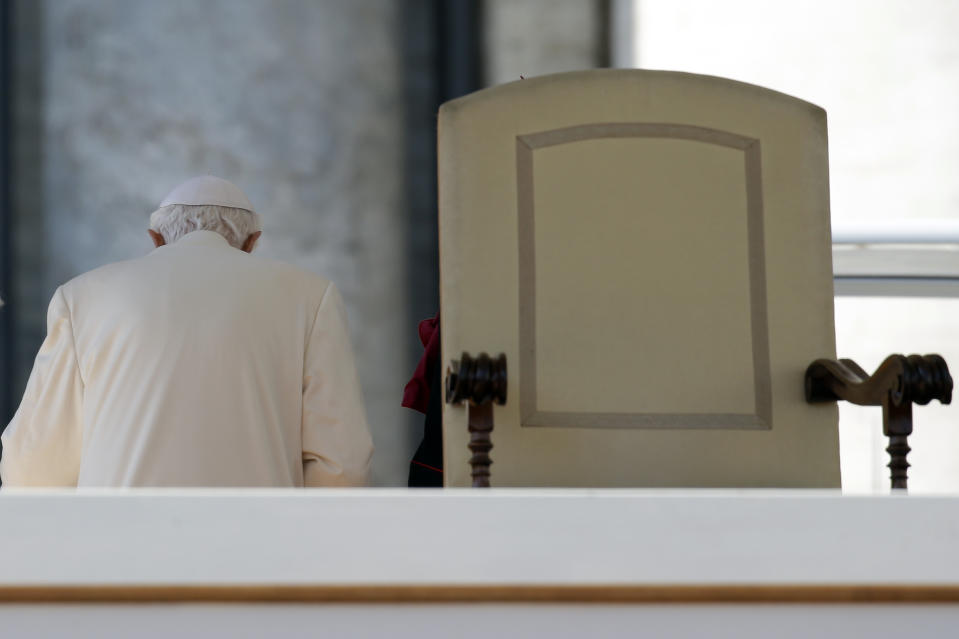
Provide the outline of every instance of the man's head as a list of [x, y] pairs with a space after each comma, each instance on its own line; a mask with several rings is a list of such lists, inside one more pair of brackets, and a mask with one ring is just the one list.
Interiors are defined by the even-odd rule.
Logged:
[[192, 231], [207, 230], [219, 233], [235, 248], [251, 252], [261, 233], [260, 220], [252, 205], [239, 188], [227, 181], [211, 176], [202, 176], [186, 181], [172, 190], [150, 216], [150, 235], [157, 247], [174, 242]]

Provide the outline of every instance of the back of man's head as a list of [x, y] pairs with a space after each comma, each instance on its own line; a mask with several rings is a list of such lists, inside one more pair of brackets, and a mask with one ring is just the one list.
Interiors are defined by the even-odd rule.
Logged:
[[213, 176], [200, 176], [189, 180], [175, 187], [162, 201], [159, 208], [150, 215], [150, 231], [162, 236], [163, 243], [171, 244], [192, 231], [207, 230], [219, 233], [236, 249], [250, 250], [261, 229], [259, 216], [250, 202], [239, 188], [227, 181]]

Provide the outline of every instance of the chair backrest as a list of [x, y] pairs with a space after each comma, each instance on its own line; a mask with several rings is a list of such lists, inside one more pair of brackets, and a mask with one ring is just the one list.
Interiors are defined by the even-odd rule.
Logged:
[[[709, 76], [643, 70], [593, 70], [528, 79], [484, 90], [442, 105], [439, 115], [439, 171], [442, 351], [445, 363], [465, 352], [506, 353], [509, 365], [508, 402], [496, 407], [492, 473], [494, 486], [765, 486], [834, 487], [839, 485], [837, 410], [835, 404], [809, 405], [803, 399], [803, 373], [812, 359], [835, 356], [825, 111], [813, 104], [763, 88]], [[469, 485], [466, 410], [444, 404], [444, 453], [448, 486]]]

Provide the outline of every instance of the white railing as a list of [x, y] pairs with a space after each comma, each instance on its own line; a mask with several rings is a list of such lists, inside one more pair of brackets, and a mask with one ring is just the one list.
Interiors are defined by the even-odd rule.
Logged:
[[833, 244], [847, 245], [890, 244], [897, 245], [928, 244], [952, 244], [959, 245], [959, 220], [947, 219], [917, 219], [913, 220], [882, 221], [863, 223], [833, 223], [832, 228]]
[[860, 223], [835, 223], [832, 232], [835, 291], [837, 295], [946, 297], [959, 297], [959, 220], [947, 219], [917, 219]]

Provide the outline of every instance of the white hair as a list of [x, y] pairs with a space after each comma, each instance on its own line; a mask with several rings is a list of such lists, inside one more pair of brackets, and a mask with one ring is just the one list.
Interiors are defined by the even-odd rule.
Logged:
[[161, 208], [153, 212], [150, 217], [150, 229], [161, 234], [167, 244], [171, 244], [190, 232], [198, 230], [207, 230], [216, 232], [223, 236], [231, 246], [241, 249], [249, 235], [261, 230], [258, 213], [244, 209], [214, 205], [193, 205], [173, 204]]

